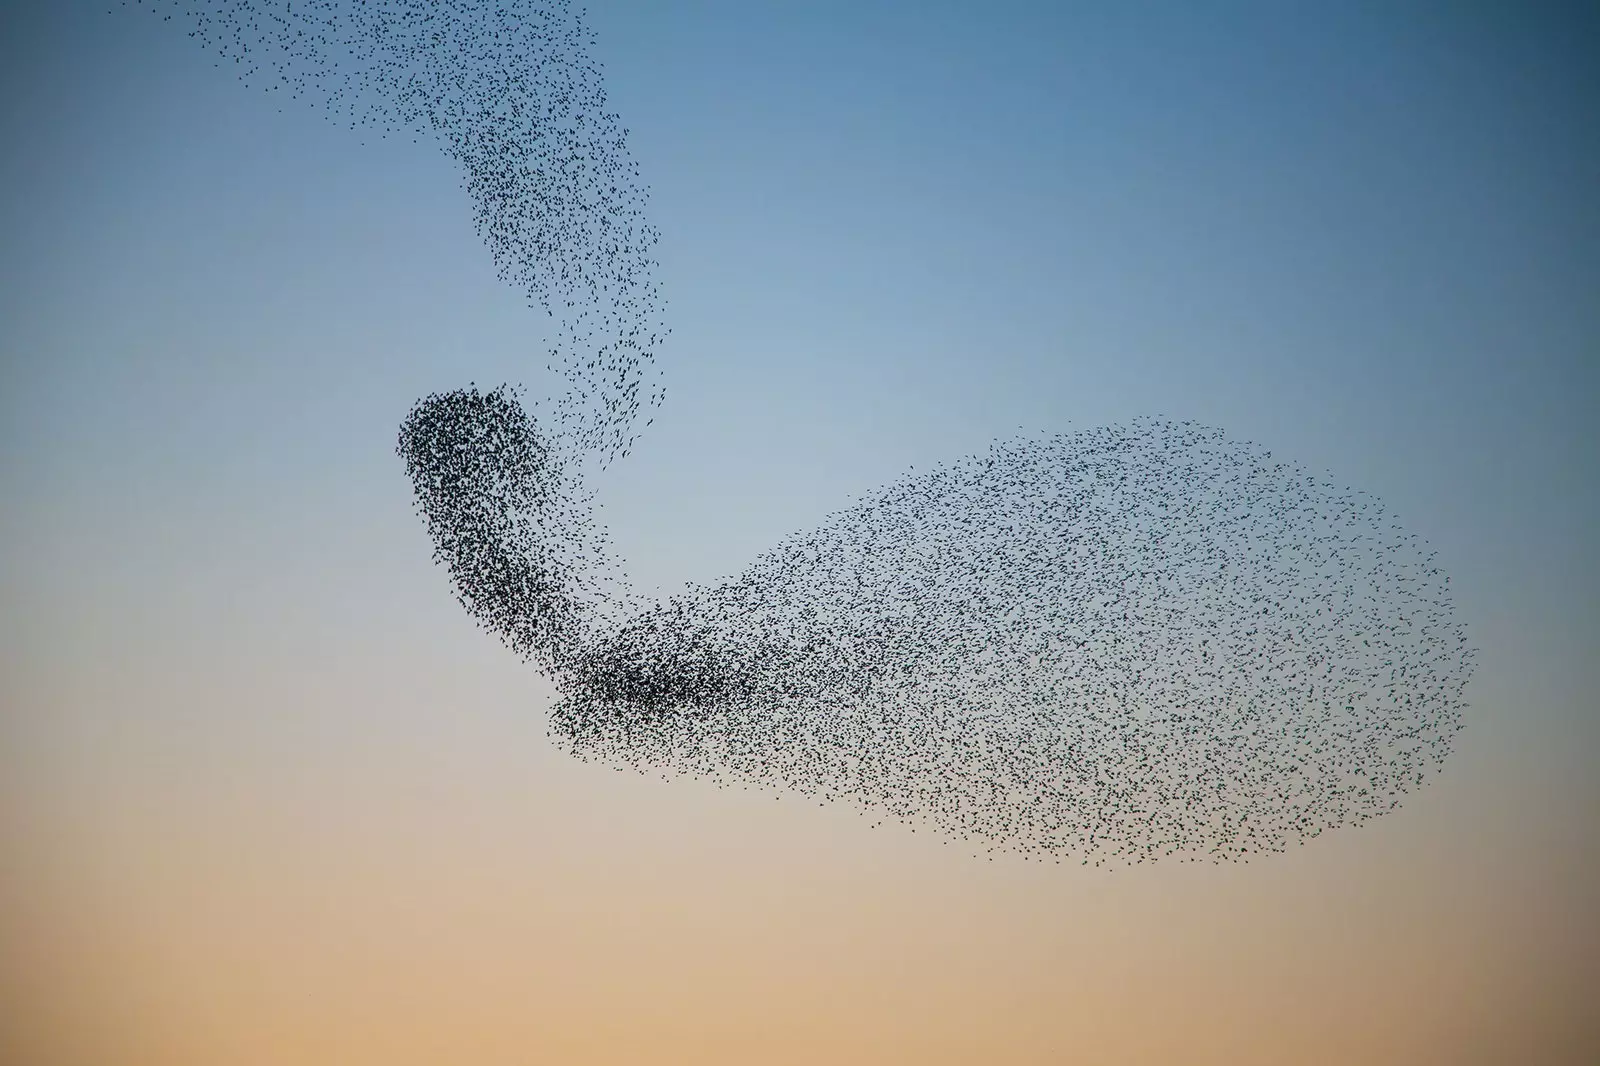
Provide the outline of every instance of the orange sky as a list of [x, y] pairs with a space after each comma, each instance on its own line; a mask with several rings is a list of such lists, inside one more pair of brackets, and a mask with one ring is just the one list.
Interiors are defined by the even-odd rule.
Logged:
[[[846, 810], [590, 768], [550, 753], [537, 726], [538, 680], [468, 634], [444, 656], [416, 647], [316, 662], [316, 636], [280, 636], [280, 655], [305, 654], [297, 677], [269, 651], [183, 670], [176, 634], [142, 638], [140, 653], [75, 676], [36, 662], [27, 688], [39, 715], [12, 732], [6, 887], [7, 1031], [29, 1063], [99, 1064], [722, 1063], [1135, 1063], [1564, 1062], [1588, 1038], [1581, 991], [1596, 980], [1595, 922], [1581, 891], [1595, 883], [1578, 819], [1522, 823], [1539, 805], [1515, 798], [1472, 734], [1446, 776], [1392, 818], [1247, 867], [1188, 865], [1106, 871], [1014, 861], [984, 862], [907, 829], [871, 828]], [[1579, 770], [1542, 754], [1546, 778]]]

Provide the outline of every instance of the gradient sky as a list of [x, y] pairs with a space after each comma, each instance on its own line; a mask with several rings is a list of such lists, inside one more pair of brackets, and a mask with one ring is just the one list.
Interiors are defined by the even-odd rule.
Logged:
[[617, 545], [645, 586], [711, 580], [906, 469], [984, 449], [991, 439], [1163, 415], [1213, 424], [1376, 495], [1439, 551], [1480, 658], [1457, 756], [1395, 815], [1249, 866], [1159, 865], [1110, 871], [993, 861], [842, 809], [594, 768], [556, 755], [542, 733], [549, 685], [474, 627], [436, 567], [393, 444], [400, 419], [420, 395], [473, 382], [545, 384], [543, 321], [495, 277], [455, 167], [433, 148], [360, 137], [234, 80], [172, 25], [106, 0], [64, 0], [13, 11], [0, 38], [0, 492], [0, 1061], [67, 1066], [745, 1063], [1575, 1063], [1600, 1061], [1600, 773], [1596, 773], [1600, 396], [1600, 30], [1573, 5], [593, 0], [598, 54], [652, 196], [672, 338], [661, 354], [669, 397], [632, 456], [597, 485]]

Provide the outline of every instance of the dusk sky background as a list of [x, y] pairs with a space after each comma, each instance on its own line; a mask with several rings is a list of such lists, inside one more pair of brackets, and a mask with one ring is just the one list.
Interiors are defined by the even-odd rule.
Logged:
[[1211, 424], [1371, 493], [1438, 550], [1479, 657], [1457, 755], [1395, 814], [1249, 865], [1161, 864], [1107, 870], [996, 860], [833, 806], [616, 772], [560, 756], [543, 734], [552, 688], [461, 611], [438, 567], [393, 446], [400, 419], [421, 395], [477, 382], [546, 388], [544, 316], [496, 277], [456, 167], [436, 148], [367, 138], [234, 80], [176, 26], [110, 0], [67, 0], [9, 10], [0, 62], [0, 1062], [53, 1066], [753, 1063], [1570, 1064], [1600, 1062], [1600, 698], [1600, 135], [1600, 21], [1586, 5], [593, 0], [596, 53], [647, 184], [672, 337], [660, 354], [668, 396], [632, 455], [596, 484], [618, 550], [644, 587], [712, 581], [875, 486], [1006, 438], [1163, 416]]

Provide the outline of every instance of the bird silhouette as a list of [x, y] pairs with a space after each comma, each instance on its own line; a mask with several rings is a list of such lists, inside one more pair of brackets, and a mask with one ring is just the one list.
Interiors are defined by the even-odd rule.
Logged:
[[461, 167], [476, 226], [500, 275], [556, 324], [544, 364], [564, 376], [567, 389], [541, 405], [510, 385], [439, 392], [417, 401], [396, 442], [437, 559], [472, 617], [555, 682], [549, 734], [576, 757], [626, 768], [694, 773], [733, 787], [774, 786], [822, 802], [856, 803], [864, 816], [929, 826], [983, 855], [1130, 864], [1176, 858], [1243, 862], [1390, 812], [1441, 767], [1460, 728], [1474, 656], [1436, 556], [1374, 499], [1208, 426], [1161, 419], [993, 442], [988, 452], [912, 471], [786, 539], [725, 581], [657, 601], [635, 593], [597, 518], [589, 476], [636, 449], [638, 421], [666, 398], [655, 355], [669, 337], [644, 186], [618, 115], [609, 112], [592, 34], [566, 0], [342, 0], [149, 0], [133, 5], [192, 26], [187, 32], [243, 81], [317, 107], [348, 128], [433, 142]]

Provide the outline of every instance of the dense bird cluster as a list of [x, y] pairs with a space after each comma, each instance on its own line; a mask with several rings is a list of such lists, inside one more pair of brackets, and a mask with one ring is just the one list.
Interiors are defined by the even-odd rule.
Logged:
[[1006, 444], [889, 486], [781, 544], [725, 583], [646, 603], [631, 592], [583, 490], [586, 457], [608, 461], [630, 448], [640, 405], [660, 401], [651, 361], [663, 329], [641, 190], [578, 20], [563, 2], [239, 3], [190, 12], [196, 37], [255, 76], [353, 116], [352, 125], [435, 134], [466, 169], [480, 227], [502, 269], [560, 319], [570, 394], [543, 414], [530, 411], [510, 388], [456, 390], [420, 400], [402, 426], [398, 445], [439, 560], [468, 611], [556, 682], [551, 734], [578, 757], [781, 788], [939, 830], [983, 849], [1100, 863], [1175, 857], [1244, 860], [1389, 811], [1440, 767], [1459, 728], [1473, 655], [1434, 556], [1376, 501], [1207, 427], [1153, 420]]
[[433, 140], [462, 168], [477, 230], [488, 245], [501, 278], [517, 286], [557, 324], [548, 366], [568, 379], [569, 391], [555, 400], [556, 419], [579, 462], [607, 464], [630, 449], [638, 415], [664, 398], [654, 353], [667, 336], [652, 258], [659, 237], [644, 215], [647, 192], [626, 147], [627, 132], [608, 108], [599, 64], [590, 56], [591, 33], [566, 0], [133, 0], [135, 5], [179, 23], [243, 82], [319, 108], [353, 130]]

